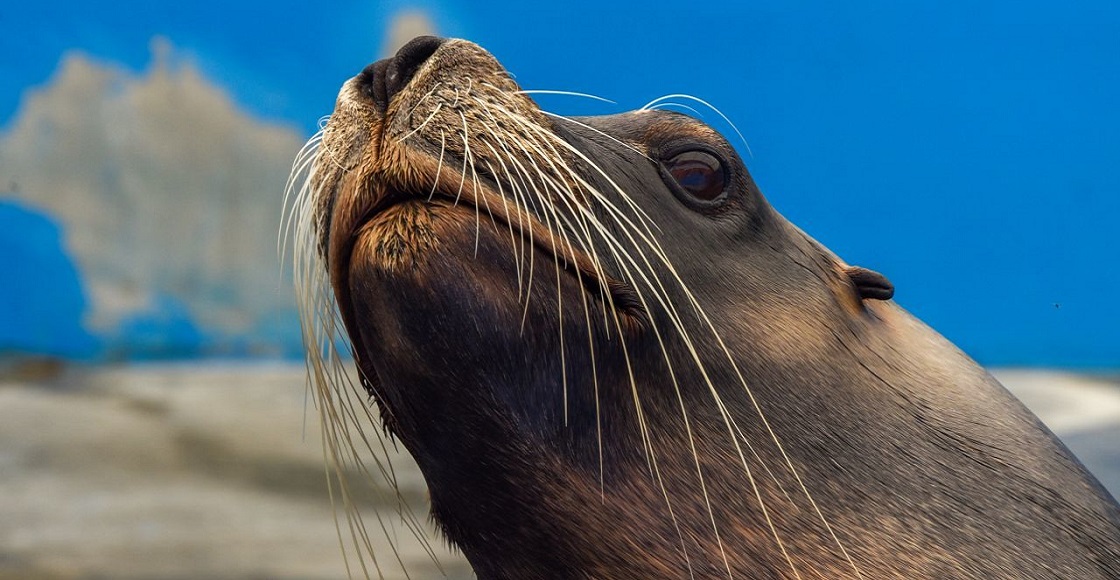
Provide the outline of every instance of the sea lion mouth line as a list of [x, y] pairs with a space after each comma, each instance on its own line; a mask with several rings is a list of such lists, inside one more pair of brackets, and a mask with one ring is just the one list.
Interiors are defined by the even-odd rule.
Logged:
[[[490, 177], [480, 174], [473, 176], [478, 180], [482, 203], [474, 192], [457, 191], [454, 195], [434, 188], [430, 193], [407, 192], [391, 188], [353, 224], [352, 240], [373, 220], [396, 206], [412, 203], [460, 208], [464, 211], [474, 210], [479, 228], [485, 213], [496, 229], [507, 229], [515, 246], [530, 245], [555, 261], [557, 268], [576, 278], [592, 300], [598, 300], [603, 307], [625, 320], [628, 328], [640, 328], [649, 325], [648, 314], [632, 285], [608, 273], [584, 250], [578, 247], [563, 235], [558, 236], [553, 229], [524, 208], [513, 204], [504, 204], [504, 212], [491, 210], [490, 197], [505, 197], [495, 192], [497, 182]], [[524, 256], [519, 257], [515, 249], [514, 254], [519, 270], [523, 269]], [[477, 243], [482, 231], [476, 230], [475, 238], [477, 254]], [[517, 220], [510, 219], [510, 212], [518, 213]], [[521, 283], [518, 279], [519, 293]]]

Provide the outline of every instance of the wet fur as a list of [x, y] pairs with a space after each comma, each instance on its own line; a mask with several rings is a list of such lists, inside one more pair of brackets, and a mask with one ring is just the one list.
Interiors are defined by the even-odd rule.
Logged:
[[[841, 578], [1120, 578], [1120, 508], [1047, 429], [973, 361], [888, 299], [893, 289], [880, 275], [850, 267], [769, 207], [731, 146], [709, 127], [682, 115], [650, 110], [607, 117], [566, 120], [542, 114], [486, 52], [460, 40], [439, 47], [381, 115], [357, 78], [346, 85], [316, 147], [300, 159], [311, 170], [295, 208], [298, 261], [312, 369], [333, 463], [347, 462], [352, 444], [336, 431], [363, 417], [349, 398], [358, 387], [339, 378], [331, 333], [337, 330], [336, 305], [358, 366], [361, 385], [378, 404], [381, 418], [417, 461], [430, 487], [434, 520], [469, 559], [480, 578]], [[656, 159], [680, 146], [704, 146], [729, 161], [730, 195], [720, 204], [695, 204], [673, 189]]]

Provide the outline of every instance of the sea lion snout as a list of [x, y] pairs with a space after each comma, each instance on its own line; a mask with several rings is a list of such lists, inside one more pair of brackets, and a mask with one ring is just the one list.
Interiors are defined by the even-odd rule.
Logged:
[[369, 65], [354, 79], [359, 90], [373, 101], [377, 108], [382, 112], [386, 112], [390, 100], [406, 86], [423, 63], [428, 60], [447, 39], [430, 36], [420, 36], [406, 43], [393, 57], [380, 60]]

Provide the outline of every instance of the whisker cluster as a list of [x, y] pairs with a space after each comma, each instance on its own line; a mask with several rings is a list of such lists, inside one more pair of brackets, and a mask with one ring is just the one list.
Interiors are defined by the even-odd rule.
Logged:
[[[425, 532], [425, 527], [401, 493], [392, 463], [390, 445], [381, 431], [371, 431], [367, 428], [378, 423], [362, 390], [357, 383], [353, 360], [318, 242], [322, 224], [316, 207], [324, 193], [314, 174], [319, 163], [339, 163], [323, 143], [325, 123], [299, 152], [286, 186], [284, 219], [278, 243], [282, 258], [289, 239], [293, 240], [293, 277], [305, 351], [308, 381], [320, 419], [322, 443], [327, 466], [326, 479], [348, 575], [352, 575], [349, 553], [353, 550], [363, 576], [385, 578], [382, 565], [359, 508], [354, 475], [360, 476], [357, 481], [382, 481], [384, 486], [374, 485], [374, 491], [382, 496], [377, 503], [396, 502], [396, 517], [416, 539], [436, 565], [440, 564]], [[393, 524], [376, 511], [377, 524], [390, 546], [391, 557], [407, 575], [407, 569], [397, 549]], [[373, 461], [372, 470], [367, 462], [371, 457]]]
[[[668, 375], [692, 454], [696, 482], [729, 578], [734, 577], [712, 503], [682, 385], [683, 364], [670, 355], [671, 344], [684, 345], [691, 370], [700, 376], [717, 409], [768, 529], [795, 577], [802, 577], [764, 497], [752, 463], [762, 465], [762, 476], [772, 480], [789, 502], [793, 501], [738, 422], [744, 420], [731, 414], [705, 364], [714, 357], [727, 358], [761, 425], [780, 454], [783, 464], [858, 578], [861, 574], [800, 477], [716, 327], [660, 243], [660, 228], [638, 202], [595, 159], [558, 136], [549, 123], [567, 123], [595, 131], [585, 123], [537, 110], [522, 91], [509, 92], [489, 82], [463, 78], [458, 84], [438, 83], [413, 103], [408, 114], [418, 122], [400, 136], [383, 140], [380, 146], [404, 151], [417, 138], [440, 148], [427, 199], [443, 195], [458, 204], [468, 200], [474, 204], [477, 254], [484, 210], [494, 225], [508, 232], [524, 331], [535, 281], [534, 223], [544, 230], [542, 242], [550, 248], [556, 286], [564, 424], [569, 422], [569, 389], [590, 387], [595, 398], [601, 493], [605, 495], [602, 417], [595, 327], [602, 329], [605, 340], [619, 341], [646, 463], [679, 536], [681, 554], [692, 571], [687, 538], [679, 523], [661, 466], [638, 377], [639, 369], [654, 362], [638, 359], [628, 342], [626, 316], [605, 282], [613, 277], [628, 285], [645, 313], [659, 313], [666, 325], [650, 324], [648, 329], [663, 355], [658, 363]], [[355, 501], [355, 488], [346, 475], [356, 472], [398, 490], [384, 433], [369, 433], [365, 427], [377, 422], [351, 365], [344, 329], [329, 281], [320, 236], [326, 220], [322, 199], [333, 195], [315, 175], [325, 166], [344, 167], [324, 136], [329, 120], [297, 155], [285, 192], [287, 212], [277, 243], [282, 258], [290, 238], [294, 242], [293, 269], [310, 384], [320, 417], [332, 500], [343, 507], [339, 533], [344, 552], [356, 551], [363, 573], [383, 576], [382, 567]], [[566, 358], [570, 339], [563, 330], [574, 323], [586, 329], [592, 385], [571, 385]], [[436, 560], [423, 528], [399, 490], [394, 494], [399, 519]], [[581, 290], [581, 303], [565, 309], [561, 278], [574, 274]], [[663, 108], [683, 99], [708, 107], [730, 123], [726, 116], [705, 101], [686, 95], [669, 95], [650, 102], [643, 109]], [[458, 190], [437, 191], [444, 171], [457, 172]], [[696, 324], [719, 348], [703, 350]], [[391, 525], [378, 514], [378, 527], [392, 540]], [[632, 145], [598, 132], [621, 146], [645, 156]], [[581, 312], [582, 321], [563, 320], [565, 313]], [[404, 567], [395, 545], [391, 556]], [[372, 470], [366, 467], [367, 456], [375, 461]], [[345, 545], [343, 526], [352, 539]], [[587, 277], [599, 284], [584, 284]]]

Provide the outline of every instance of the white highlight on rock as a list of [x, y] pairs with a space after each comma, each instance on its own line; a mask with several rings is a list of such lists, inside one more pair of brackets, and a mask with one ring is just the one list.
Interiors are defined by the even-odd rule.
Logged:
[[1120, 393], [1115, 380], [1111, 380], [1061, 371], [1003, 369], [992, 373], [1025, 404], [1036, 412], [1051, 430], [1066, 436], [1105, 427], [1120, 425]]

